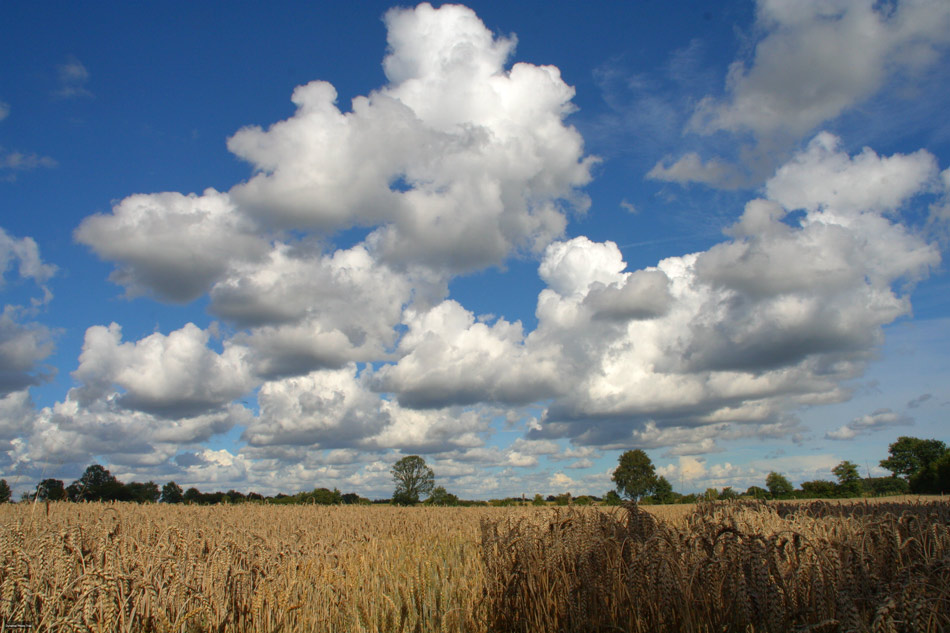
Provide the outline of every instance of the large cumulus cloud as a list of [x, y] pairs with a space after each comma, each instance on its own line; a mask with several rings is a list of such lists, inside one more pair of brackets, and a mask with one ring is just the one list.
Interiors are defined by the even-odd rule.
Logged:
[[208, 347], [210, 333], [190, 323], [167, 335], [156, 333], [135, 342], [122, 342], [121, 326], [114, 323], [108, 327], [94, 326], [87, 330], [78, 368], [72, 374], [83, 385], [75, 392], [80, 403], [96, 402], [115, 392], [118, 403], [129, 409], [175, 418], [204, 413], [221, 408], [254, 387], [253, 377], [245, 361], [246, 349], [226, 343], [223, 352], [217, 353]]
[[377, 226], [368, 241], [385, 261], [404, 265], [417, 264], [458, 272], [500, 264], [512, 250], [541, 248], [565, 230], [565, 205], [585, 211], [588, 200], [575, 189], [588, 183], [591, 158], [584, 158], [581, 135], [562, 121], [572, 110], [573, 89], [564, 84], [557, 69], [520, 63], [507, 70], [505, 65], [513, 49], [513, 40], [494, 37], [469, 8], [449, 5], [437, 10], [424, 3], [413, 10], [392, 10], [386, 16], [390, 51], [383, 64], [390, 83], [366, 97], [355, 98], [347, 114], [337, 109], [335, 89], [324, 82], [314, 82], [295, 90], [296, 115], [265, 130], [257, 127], [244, 128], [229, 140], [229, 149], [255, 166], [256, 175], [233, 189], [233, 196], [264, 223], [287, 228], [334, 230], [354, 225]]
[[[548, 421], [535, 434], [567, 435], [581, 441], [623, 445], [644, 422], [682, 428], [719, 423], [772, 425], [798, 405], [845, 398], [842, 382], [859, 374], [883, 336], [881, 327], [910, 312], [907, 290], [940, 262], [939, 250], [918, 232], [899, 222], [901, 207], [914, 195], [930, 191], [939, 175], [934, 159], [925, 152], [881, 158], [868, 149], [853, 157], [840, 150], [836, 137], [822, 133], [766, 183], [768, 198], [750, 202], [738, 222], [728, 231], [732, 238], [704, 252], [663, 260], [657, 268], [669, 278], [669, 312], [645, 321], [633, 321], [589, 359], [579, 388], [558, 398], [548, 411]], [[553, 319], [541, 318], [537, 334], [572, 341], [576, 317], [575, 300], [558, 293], [554, 297]], [[591, 258], [581, 258], [584, 278]], [[614, 262], [604, 273], [617, 270]]]

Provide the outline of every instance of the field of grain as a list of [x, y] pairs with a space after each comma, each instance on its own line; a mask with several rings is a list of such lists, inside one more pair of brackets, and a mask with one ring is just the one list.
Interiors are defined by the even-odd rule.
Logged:
[[640, 509], [554, 508], [407, 508], [351, 506], [184, 506], [113, 504], [6, 504], [0, 508], [0, 622], [32, 625], [32, 631], [336, 631], [534, 631], [950, 631], [950, 503], [889, 503], [879, 505], [789, 504], [728, 504]]
[[8, 504], [0, 509], [0, 617], [6, 622], [30, 623], [36, 631], [485, 631], [486, 623], [481, 602], [484, 580], [479, 549], [479, 521], [511, 514], [511, 509], [413, 508], [337, 506], [189, 506], [51, 503], [48, 517], [43, 505]]

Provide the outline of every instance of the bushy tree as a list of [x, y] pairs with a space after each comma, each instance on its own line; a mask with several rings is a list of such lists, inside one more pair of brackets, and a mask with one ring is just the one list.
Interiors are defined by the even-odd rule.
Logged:
[[618, 460], [619, 463], [612, 476], [618, 492], [629, 499], [637, 501], [651, 493], [656, 485], [656, 478], [654, 466], [651, 460], [643, 450], [638, 449], [625, 451]]
[[0, 479], [0, 503], [5, 503], [9, 502], [12, 495], [12, 492], [8, 484], [5, 479]]
[[617, 492], [616, 490], [610, 490], [604, 495], [604, 499], [603, 501], [604, 505], [612, 506], [616, 506], [622, 504], [623, 500]]
[[399, 505], [412, 505], [418, 503], [421, 497], [430, 494], [434, 487], [434, 472], [419, 455], [409, 455], [396, 462], [391, 470], [396, 486], [393, 497], [393, 502]]
[[311, 502], [320, 505], [337, 505], [342, 503], [342, 495], [338, 489], [334, 488], [332, 491], [326, 488], [316, 488], [310, 493], [308, 502]]
[[459, 500], [457, 496], [448, 492], [442, 485], [434, 488], [425, 503], [428, 505], [443, 506], [458, 506]]
[[652, 498], [656, 503], [663, 504], [673, 503], [675, 498], [675, 494], [671, 485], [665, 477], [661, 476], [656, 479], [652, 494]]
[[925, 440], [912, 437], [902, 436], [888, 447], [889, 457], [881, 461], [880, 465], [884, 468], [891, 471], [894, 475], [908, 479], [940, 458], [947, 452], [947, 447], [944, 442], [934, 439]]
[[185, 491], [183, 495], [183, 501], [189, 503], [196, 504], [201, 502], [202, 494], [196, 487], [191, 487]]
[[772, 470], [768, 475], [766, 479], [766, 486], [773, 498], [784, 498], [789, 496], [793, 493], [794, 488], [786, 477]]
[[910, 492], [917, 494], [939, 494], [950, 493], [950, 450], [944, 455], [916, 473], [910, 479], [909, 484]]
[[833, 497], [837, 491], [837, 487], [834, 482], [826, 480], [803, 481], [800, 487], [803, 498], [826, 498]]
[[750, 497], [754, 499], [767, 499], [769, 492], [765, 489], [758, 486], [750, 486], [743, 495]]
[[98, 464], [88, 466], [82, 476], [67, 488], [67, 493], [72, 501], [103, 501], [122, 500], [126, 495], [123, 484], [112, 475], [109, 470]]
[[545, 499], [540, 493], [536, 493], [533, 498], [532, 503], [533, 506], [543, 506], [547, 505]]
[[864, 479], [862, 482], [863, 489], [876, 496], [897, 495], [905, 494], [909, 492], [909, 485], [908, 481], [899, 477], [892, 476], [888, 477], [880, 477]]
[[63, 481], [56, 479], [48, 478], [40, 482], [37, 487], [36, 494], [36, 498], [42, 501], [59, 501], [67, 499], [65, 486]]
[[720, 491], [718, 496], [719, 500], [733, 500], [738, 499], [739, 496], [737, 492], [730, 487], [726, 486]]
[[174, 504], [181, 503], [184, 499], [183, 492], [180, 486], [173, 481], [170, 481], [163, 486], [160, 498], [161, 502]]
[[861, 496], [861, 479], [857, 465], [852, 462], [846, 460], [841, 462], [832, 469], [832, 473], [836, 476], [838, 480], [837, 491], [840, 496], [849, 497]]
[[139, 503], [153, 503], [158, 501], [161, 494], [157, 485], [154, 482], [150, 481], [145, 483], [133, 482], [124, 485], [124, 490], [121, 496], [123, 500], [133, 501]]

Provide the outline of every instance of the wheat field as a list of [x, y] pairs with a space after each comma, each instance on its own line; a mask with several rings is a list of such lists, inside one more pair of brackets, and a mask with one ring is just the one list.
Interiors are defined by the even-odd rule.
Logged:
[[5, 504], [0, 510], [0, 618], [4, 626], [29, 624], [33, 631], [257, 632], [292, 631], [473, 631], [942, 631], [950, 628], [950, 503], [888, 503], [877, 505], [726, 503], [691, 507], [617, 508], [399, 508], [383, 506], [183, 506], [116, 504]]

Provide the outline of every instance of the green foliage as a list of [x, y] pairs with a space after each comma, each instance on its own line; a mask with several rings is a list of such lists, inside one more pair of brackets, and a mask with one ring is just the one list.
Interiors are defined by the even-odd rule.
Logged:
[[565, 506], [570, 505], [572, 500], [572, 496], [570, 492], [567, 492], [560, 495], [555, 496], [554, 501], [555, 505], [560, 506]]
[[124, 489], [122, 493], [123, 500], [133, 501], [139, 503], [153, 503], [158, 501], [161, 494], [157, 486], [154, 482], [150, 481], [145, 483], [132, 482], [124, 485]]
[[332, 491], [326, 488], [320, 488], [316, 488], [307, 495], [305, 503], [313, 503], [319, 505], [335, 505], [342, 504], [342, 494], [336, 487]]
[[124, 485], [113, 476], [109, 470], [98, 464], [94, 464], [88, 467], [82, 476], [67, 488], [67, 493], [72, 501], [99, 501], [128, 500], [128, 495]]
[[768, 475], [766, 479], [766, 486], [773, 498], [785, 498], [793, 494], [794, 488], [786, 477], [776, 472], [772, 471]]
[[12, 494], [12, 492], [8, 484], [5, 479], [0, 479], [0, 503], [5, 503], [9, 502]]
[[642, 449], [625, 451], [619, 458], [619, 463], [612, 476], [618, 493], [632, 500], [639, 500], [653, 491], [657, 483], [654, 466], [651, 460]]
[[434, 487], [434, 472], [426, 464], [422, 457], [415, 455], [411, 455], [402, 458], [394, 464], [391, 471], [396, 485], [393, 497], [393, 503], [400, 505], [413, 505], [419, 502], [420, 497], [430, 494]]
[[426, 505], [445, 506], [457, 506], [459, 502], [458, 496], [448, 492], [442, 485], [434, 488], [425, 503]]
[[730, 487], [724, 487], [720, 493], [719, 491], [719, 500], [734, 500], [739, 498], [739, 494], [734, 490]]
[[603, 501], [604, 505], [613, 506], [621, 505], [623, 501], [619, 494], [614, 490], [609, 490], [605, 495]]
[[917, 494], [941, 494], [950, 493], [950, 451], [947, 451], [943, 456], [935, 460], [911, 477], [909, 483], [910, 492]]
[[803, 481], [800, 487], [801, 491], [801, 498], [813, 499], [834, 497], [837, 491], [837, 487], [834, 482], [826, 480]]
[[863, 490], [875, 496], [901, 495], [909, 492], [909, 483], [905, 479], [898, 477], [891, 476], [889, 477], [867, 478], [862, 481]]
[[36, 493], [36, 498], [42, 501], [59, 501], [67, 499], [65, 486], [63, 481], [56, 479], [48, 478], [40, 482], [37, 487]]
[[183, 500], [188, 503], [199, 503], [201, 499], [202, 494], [196, 487], [191, 487], [185, 491], [183, 495]]
[[837, 491], [838, 495], [844, 497], [851, 497], [860, 496], [862, 490], [861, 479], [857, 465], [849, 461], [842, 461], [832, 469], [832, 473], [836, 476], [838, 480]]
[[183, 492], [180, 486], [173, 481], [170, 481], [163, 486], [160, 500], [164, 503], [180, 503], [184, 500], [183, 496]]
[[534, 506], [545, 506], [546, 502], [544, 498], [541, 494], [535, 494], [531, 504]]
[[912, 437], [902, 436], [888, 447], [889, 457], [879, 462], [882, 467], [892, 472], [894, 476], [899, 476], [909, 479], [914, 475], [922, 470], [926, 469], [934, 462], [941, 458], [947, 451], [947, 447], [944, 442], [934, 439], [924, 440]]
[[768, 490], [758, 486], [750, 486], [746, 491], [743, 496], [751, 497], [753, 499], [761, 499], [763, 500], [768, 498], [769, 494]]
[[656, 478], [652, 494], [652, 498], [656, 503], [663, 504], [673, 503], [675, 500], [676, 493], [674, 493], [672, 486], [666, 478], [661, 476]]

